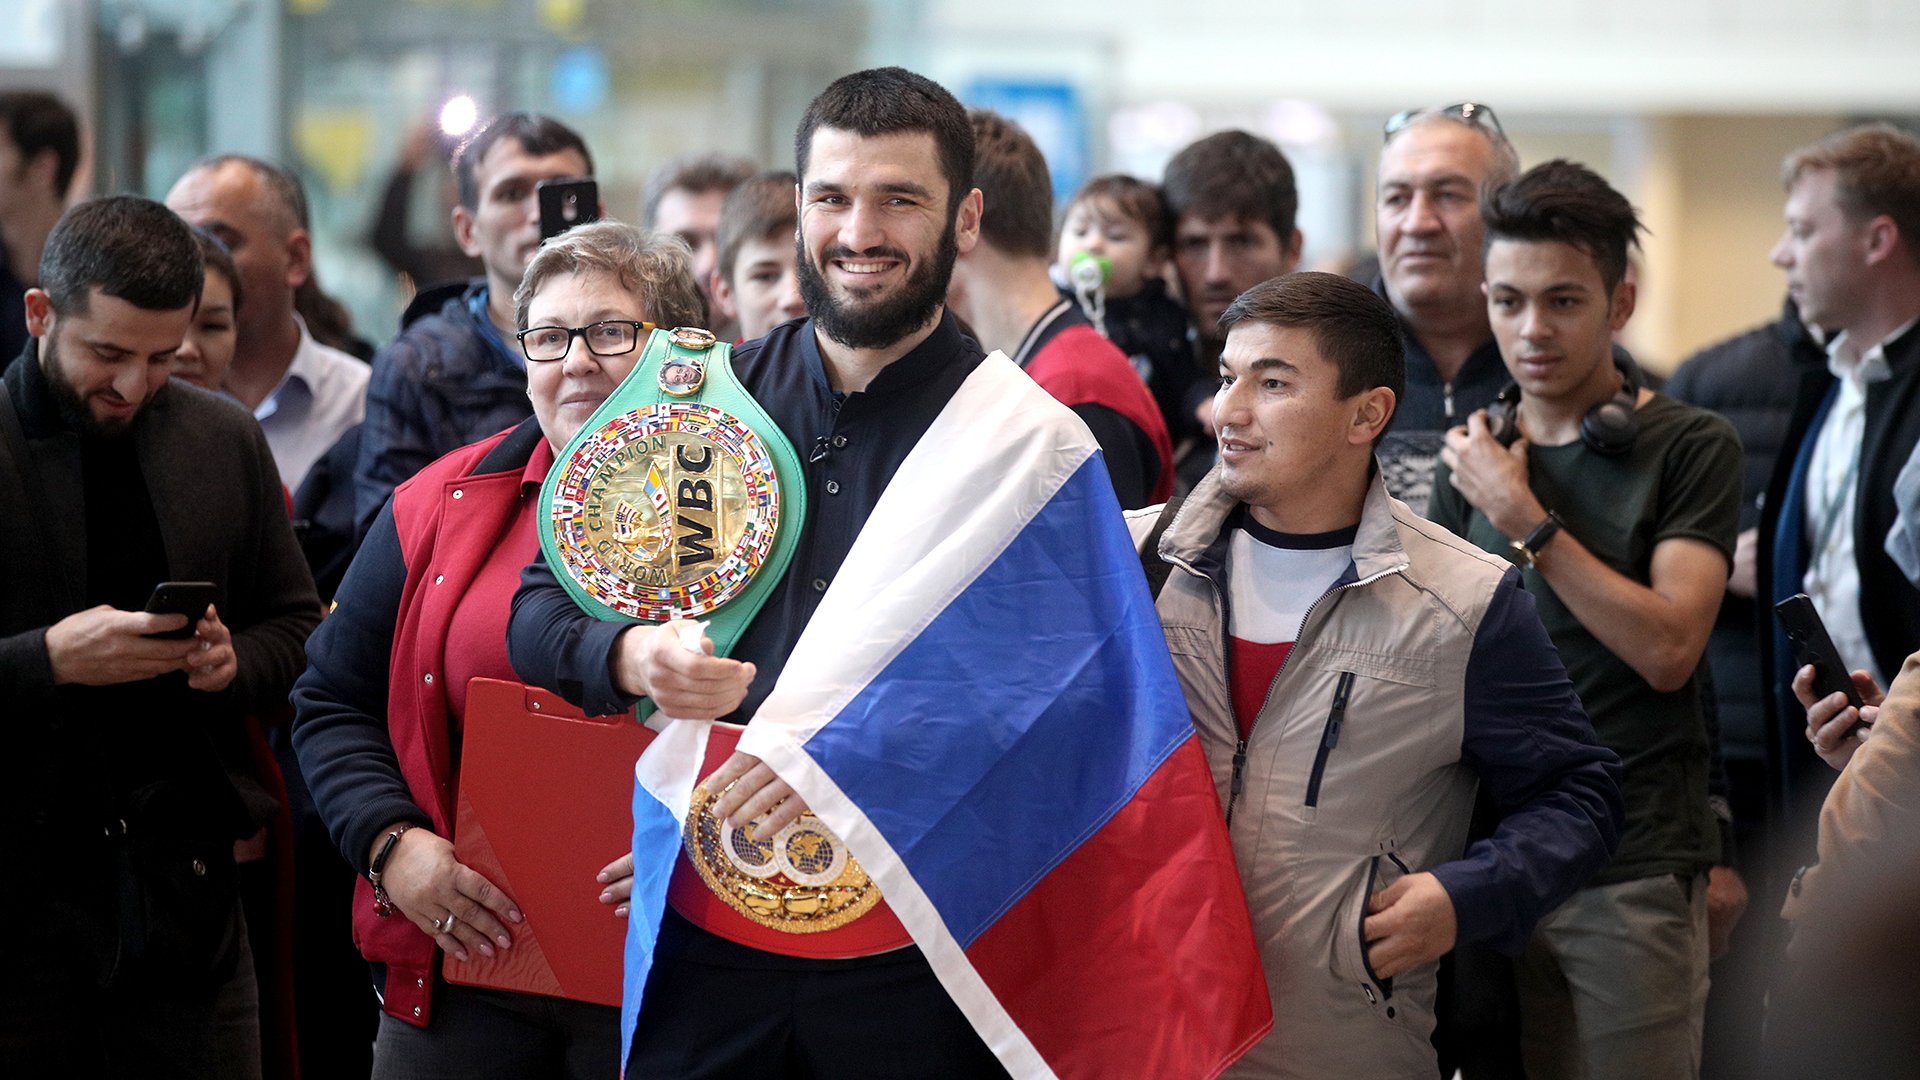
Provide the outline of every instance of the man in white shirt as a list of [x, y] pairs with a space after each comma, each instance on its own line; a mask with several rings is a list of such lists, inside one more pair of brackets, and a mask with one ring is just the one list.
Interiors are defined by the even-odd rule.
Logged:
[[[1843, 131], [1789, 156], [1784, 166], [1786, 231], [1772, 253], [1806, 322], [1827, 333], [1827, 365], [1802, 370], [1798, 401], [1764, 506], [1760, 582], [1775, 602], [1802, 591], [1811, 596], [1847, 668], [1865, 671], [1882, 685], [1920, 645], [1920, 594], [1887, 553], [1885, 541], [1897, 517], [1893, 481], [1920, 441], [1920, 176], [1920, 140], [1887, 125], [1869, 125]], [[1789, 687], [1796, 667], [1782, 635], [1777, 634], [1767, 678], [1779, 716], [1772, 727], [1781, 768], [1778, 791], [1793, 819], [1807, 825], [1830, 776], [1808, 748], [1805, 714]]]
[[283, 167], [251, 157], [224, 155], [203, 159], [178, 180], [164, 201], [183, 219], [220, 237], [232, 251], [240, 279], [235, 361], [227, 376], [225, 390], [253, 412], [266, 435], [284, 486], [296, 491], [311, 467], [345, 432], [363, 419], [370, 368], [350, 355], [316, 342], [294, 310], [294, 292], [312, 272], [312, 246], [305, 198], [296, 178]]

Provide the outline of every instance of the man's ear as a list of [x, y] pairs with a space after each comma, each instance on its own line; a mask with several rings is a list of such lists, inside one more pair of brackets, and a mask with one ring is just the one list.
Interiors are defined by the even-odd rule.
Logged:
[[1624, 278], [1615, 287], [1611, 298], [1609, 314], [1611, 331], [1616, 334], [1620, 332], [1634, 312], [1637, 302], [1637, 282]]
[[56, 318], [49, 292], [39, 288], [31, 288], [25, 291], [24, 302], [27, 330], [31, 336], [44, 338], [51, 334]]
[[1397, 400], [1393, 391], [1389, 387], [1379, 386], [1366, 391], [1359, 395], [1355, 403], [1353, 418], [1348, 434], [1349, 445], [1372, 445], [1374, 441], [1388, 426], [1396, 409]]
[[286, 242], [288, 261], [286, 283], [289, 290], [297, 289], [307, 281], [312, 271], [312, 237], [306, 229], [296, 229], [288, 235]]
[[1304, 241], [1303, 234], [1300, 229], [1295, 228], [1284, 246], [1283, 259], [1283, 273], [1291, 273], [1298, 269], [1304, 249]]
[[464, 254], [470, 258], [480, 258], [484, 255], [475, 237], [475, 215], [473, 210], [463, 205], [456, 205], [451, 212], [452, 231], [457, 245]]
[[963, 255], [973, 250], [979, 238], [984, 206], [982, 191], [973, 187], [963, 199], [958, 209], [955, 227], [958, 252]]
[[1877, 265], [1898, 254], [1900, 235], [1898, 226], [1889, 215], [1878, 215], [1867, 223], [1864, 235], [1865, 241], [1865, 260], [1868, 265]]
[[717, 269], [709, 274], [709, 294], [718, 313], [724, 320], [734, 321], [738, 319], [738, 310], [733, 290], [729, 281]]

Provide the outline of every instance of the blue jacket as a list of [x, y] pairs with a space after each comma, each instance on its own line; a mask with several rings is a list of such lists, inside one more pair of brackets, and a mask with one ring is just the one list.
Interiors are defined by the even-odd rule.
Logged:
[[421, 295], [409, 309], [399, 336], [375, 357], [367, 396], [366, 413], [353, 480], [355, 516], [362, 537], [395, 487], [447, 453], [513, 426], [532, 414], [524, 369], [485, 317], [487, 283], [481, 278]]

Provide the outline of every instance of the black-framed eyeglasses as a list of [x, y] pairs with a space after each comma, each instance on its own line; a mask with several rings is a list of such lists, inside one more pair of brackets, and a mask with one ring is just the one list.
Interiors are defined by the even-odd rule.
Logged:
[[589, 352], [596, 356], [607, 357], [621, 355], [633, 351], [643, 336], [658, 328], [653, 323], [633, 320], [606, 320], [582, 327], [540, 326], [517, 332], [516, 337], [526, 358], [534, 363], [564, 360], [576, 335], [584, 341]]
[[1384, 138], [1390, 141], [1392, 137], [1418, 118], [1429, 115], [1443, 116], [1464, 124], [1491, 132], [1505, 139], [1505, 132], [1491, 107], [1477, 102], [1463, 102], [1434, 108], [1419, 108], [1404, 110], [1395, 114], [1386, 121], [1383, 130]]

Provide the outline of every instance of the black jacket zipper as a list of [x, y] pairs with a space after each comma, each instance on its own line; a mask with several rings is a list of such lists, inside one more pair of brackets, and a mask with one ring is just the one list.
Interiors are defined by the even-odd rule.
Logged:
[[1305, 806], [1317, 807], [1324, 773], [1331, 750], [1338, 744], [1351, 687], [1356, 677], [1353, 672], [1340, 672], [1332, 704], [1314, 760], [1305, 796]]

